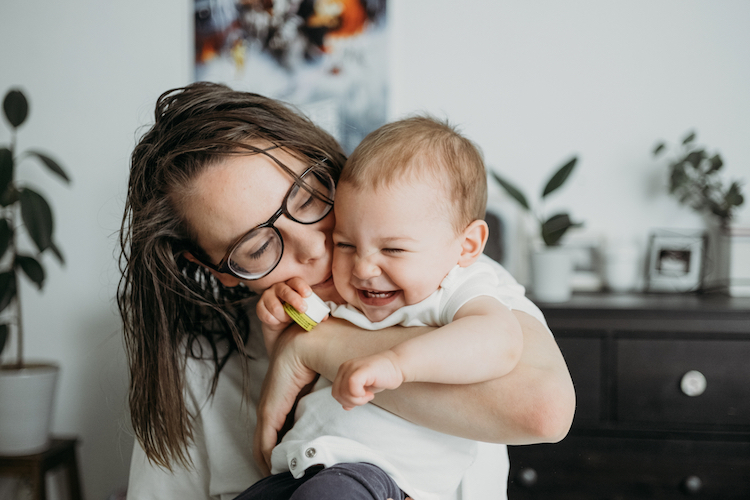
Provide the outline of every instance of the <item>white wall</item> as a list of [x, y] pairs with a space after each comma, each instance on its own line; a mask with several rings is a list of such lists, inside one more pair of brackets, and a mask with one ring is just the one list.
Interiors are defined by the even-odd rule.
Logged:
[[[676, 141], [694, 126], [701, 141], [724, 156], [728, 177], [746, 179], [745, 192], [750, 195], [750, 3], [745, 1], [673, 0], [614, 2], [391, 0], [393, 81], [391, 117], [417, 110], [448, 116], [482, 147], [489, 165], [515, 181], [533, 200], [550, 172], [573, 153], [582, 158], [578, 170], [548, 208], [568, 208], [593, 231], [644, 239], [651, 227], [701, 227], [701, 219], [666, 195], [665, 167], [649, 156], [657, 139]], [[126, 183], [128, 158], [139, 126], [148, 124], [156, 97], [164, 90], [191, 80], [191, 2], [187, 0], [104, 2], [93, 0], [30, 0], [0, 3], [0, 92], [21, 85], [31, 100], [31, 118], [21, 131], [19, 147], [41, 147], [55, 154], [75, 180], [67, 189], [29, 162], [24, 173], [48, 195], [56, 213], [57, 241], [68, 259], [65, 269], [46, 258], [48, 280], [42, 295], [28, 286], [22, 287], [29, 356], [59, 360], [63, 370], [54, 424], [57, 433], [79, 435], [86, 498], [101, 500], [126, 483], [130, 444], [125, 415], [127, 376], [114, 297], [118, 274], [114, 257]], [[0, 127], [0, 145], [10, 136]], [[750, 219], [750, 208], [744, 207], [742, 218]]]
[[449, 117], [483, 148], [488, 165], [516, 183], [534, 205], [551, 173], [574, 153], [581, 160], [565, 186], [548, 199], [545, 211], [549, 216], [556, 209], [569, 209], [590, 234], [645, 243], [650, 228], [703, 228], [703, 219], [668, 195], [666, 163], [654, 160], [650, 152], [660, 139], [676, 144], [692, 129], [697, 130], [699, 142], [723, 154], [726, 178], [744, 179], [747, 201], [736, 222], [750, 223], [750, 37], [750, 3], [743, 1], [690, 1], [674, 0], [614, 2], [586, 1], [542, 1], [516, 2], [432, 0], [396, 2], [390, 13], [393, 21], [393, 95], [391, 117], [419, 110]]

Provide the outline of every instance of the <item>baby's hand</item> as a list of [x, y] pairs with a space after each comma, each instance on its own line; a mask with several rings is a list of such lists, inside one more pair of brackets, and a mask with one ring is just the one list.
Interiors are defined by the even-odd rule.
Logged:
[[277, 338], [292, 321], [283, 308], [283, 303], [287, 302], [300, 312], [305, 312], [307, 305], [303, 297], [309, 297], [313, 290], [301, 278], [295, 277], [283, 283], [277, 283], [264, 291], [256, 307], [257, 316], [262, 323], [262, 330], [267, 352], [272, 353]]
[[365, 404], [373, 399], [376, 393], [388, 389], [396, 389], [404, 382], [404, 376], [399, 366], [398, 357], [391, 351], [384, 351], [377, 354], [347, 361], [340, 366], [332, 388], [333, 397], [347, 410]]

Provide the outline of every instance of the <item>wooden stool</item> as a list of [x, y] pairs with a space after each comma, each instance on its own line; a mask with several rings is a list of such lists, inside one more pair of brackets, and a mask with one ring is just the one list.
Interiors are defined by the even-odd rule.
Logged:
[[18, 456], [10, 456], [0, 455], [0, 475], [22, 476], [30, 481], [33, 500], [46, 500], [46, 483], [45, 479], [47, 471], [62, 465], [66, 466], [70, 500], [82, 500], [76, 454], [76, 447], [77, 439], [73, 438], [65, 439], [51, 439], [48, 449], [37, 454]]

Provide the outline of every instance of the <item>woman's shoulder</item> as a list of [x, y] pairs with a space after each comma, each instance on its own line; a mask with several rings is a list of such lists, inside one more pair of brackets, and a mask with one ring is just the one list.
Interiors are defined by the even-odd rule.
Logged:
[[473, 266], [480, 265], [485, 266], [493, 271], [499, 281], [498, 286], [503, 297], [502, 302], [506, 304], [510, 309], [525, 312], [541, 322], [544, 327], [548, 329], [545, 318], [540, 310], [525, 294], [525, 287], [518, 282], [504, 267], [486, 255], [482, 254], [477, 262]]

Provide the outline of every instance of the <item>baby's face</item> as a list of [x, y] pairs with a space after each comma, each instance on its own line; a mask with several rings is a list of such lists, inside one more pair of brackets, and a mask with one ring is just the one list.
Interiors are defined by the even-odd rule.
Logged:
[[336, 288], [344, 300], [358, 308], [373, 322], [381, 321], [398, 308], [420, 302], [438, 289], [442, 280], [457, 263], [461, 252], [461, 240], [452, 227], [446, 194], [431, 182], [397, 182], [391, 187], [356, 190], [348, 183], [339, 183], [334, 206], [336, 218], [334, 233], [333, 277]]

